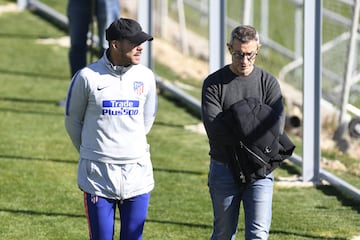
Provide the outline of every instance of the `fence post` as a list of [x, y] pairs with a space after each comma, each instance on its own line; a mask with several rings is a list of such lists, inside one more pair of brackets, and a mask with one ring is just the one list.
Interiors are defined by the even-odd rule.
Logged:
[[[137, 19], [142, 27], [144, 31], [151, 35], [153, 35], [152, 21], [152, 0], [140, 0], [138, 1], [137, 10]], [[152, 69], [153, 69], [152, 47], [151, 43], [147, 41], [143, 43], [144, 48], [143, 51], [141, 61], [142, 64]]]
[[357, 39], [357, 35], [359, 23], [360, 0], [355, 0], [353, 11], [353, 15], [351, 32], [348, 50], [347, 55], [346, 68], [343, 85], [340, 111], [339, 124], [339, 129], [343, 129], [338, 133], [341, 135], [343, 130], [346, 123], [346, 119], [347, 107], [348, 102], [350, 93], [350, 88], [353, 83], [353, 77], [355, 62], [357, 57], [356, 52]]
[[28, 0], [17, 0], [17, 6], [19, 10], [23, 10], [27, 8], [28, 4]]
[[211, 0], [209, 2], [209, 74], [217, 70], [224, 65], [225, 59], [225, 36], [224, 36], [226, 32], [225, 25], [226, 14], [225, 13], [225, 1]]
[[303, 85], [303, 181], [319, 182], [320, 157], [321, 153], [320, 149], [320, 110], [321, 88], [321, 73], [322, 67], [321, 63], [322, 25], [321, 16], [322, 18], [322, 0], [305, 0], [304, 5], [304, 52]]

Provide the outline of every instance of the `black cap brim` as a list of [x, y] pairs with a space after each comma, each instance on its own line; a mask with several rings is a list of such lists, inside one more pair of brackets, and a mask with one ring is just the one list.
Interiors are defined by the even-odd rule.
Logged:
[[144, 42], [147, 41], [152, 41], [153, 39], [154, 38], [150, 35], [144, 32], [139, 32], [139, 33], [133, 36], [124, 37], [127, 39], [131, 42], [135, 44], [135, 45], [139, 45]]

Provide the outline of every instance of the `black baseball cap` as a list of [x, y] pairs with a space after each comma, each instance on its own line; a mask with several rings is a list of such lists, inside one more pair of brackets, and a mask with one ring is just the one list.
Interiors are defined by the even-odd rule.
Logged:
[[146, 41], [150, 41], [154, 39], [152, 36], [142, 31], [140, 24], [136, 21], [132, 19], [126, 18], [120, 18], [116, 20], [106, 29], [106, 40], [109, 41], [114, 40], [127, 39], [131, 42], [137, 45], [138, 45]]

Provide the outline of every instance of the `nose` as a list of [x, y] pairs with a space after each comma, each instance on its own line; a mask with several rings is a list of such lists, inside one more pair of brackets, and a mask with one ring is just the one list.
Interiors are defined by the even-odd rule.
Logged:
[[142, 51], [143, 50], [143, 46], [141, 42], [140, 44], [136, 46], [136, 48], [138, 51]]
[[240, 61], [240, 62], [244, 62], [249, 61], [248, 57], [245, 55], [243, 56], [242, 56], [238, 58]]

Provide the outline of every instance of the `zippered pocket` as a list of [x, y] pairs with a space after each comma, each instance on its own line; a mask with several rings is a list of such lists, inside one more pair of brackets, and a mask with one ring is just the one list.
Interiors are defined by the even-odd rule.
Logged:
[[263, 166], [270, 167], [269, 163], [268, 163], [261, 157], [249, 148], [241, 141], [240, 142], [240, 147], [246, 150], [251, 156], [258, 165]]

